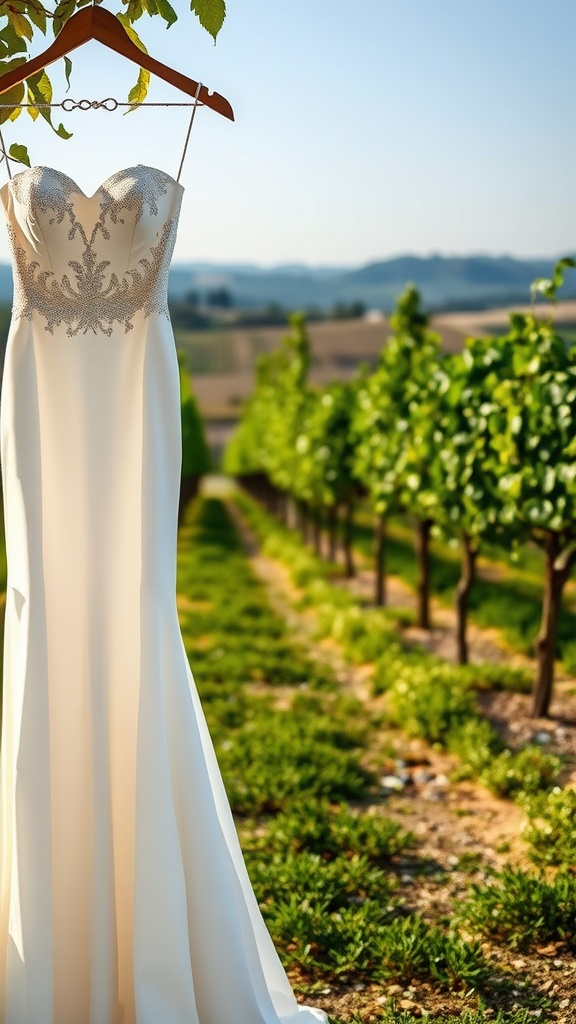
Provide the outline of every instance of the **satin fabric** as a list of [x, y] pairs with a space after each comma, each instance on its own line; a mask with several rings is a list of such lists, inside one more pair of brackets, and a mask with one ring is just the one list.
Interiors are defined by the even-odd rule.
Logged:
[[181, 453], [178, 365], [166, 304], [166, 284], [183, 189], [160, 170], [139, 165], [116, 173], [89, 198], [64, 173], [48, 168], [26, 169], [0, 190], [12, 246], [16, 294], [3, 376], [0, 430], [8, 561], [2, 739], [2, 814], [0, 896], [0, 1021], [4, 1024], [311, 1024], [328, 1021], [323, 1011], [298, 1005], [263, 920], [246, 871], [227, 797], [180, 633], [175, 604], [177, 517]]

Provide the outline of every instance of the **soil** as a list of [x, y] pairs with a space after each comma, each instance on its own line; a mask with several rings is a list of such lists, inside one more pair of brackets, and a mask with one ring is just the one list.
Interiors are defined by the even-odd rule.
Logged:
[[[428, 920], [448, 919], [472, 883], [484, 884], [491, 870], [510, 864], [531, 867], [521, 835], [525, 815], [514, 802], [499, 799], [475, 782], [451, 780], [456, 759], [385, 725], [371, 730], [372, 739], [365, 758], [381, 779], [381, 792], [366, 809], [389, 816], [417, 835], [417, 853], [397, 859], [398, 894], [413, 912], [420, 912]], [[498, 1009], [526, 1008], [540, 1024], [576, 1024], [576, 958], [560, 943], [553, 943], [528, 954], [486, 942], [482, 944], [484, 955], [495, 964], [489, 992], [483, 993], [486, 1022], [497, 1017]], [[442, 993], [432, 985], [414, 980], [409, 986], [365, 984], [351, 977], [326, 986], [293, 969], [289, 977], [299, 997], [344, 1020], [356, 1013], [366, 1022], [377, 1021], [385, 1003], [409, 1011], [415, 1016], [461, 1015], [464, 1009], [478, 1009], [477, 993]], [[343, 689], [354, 694], [368, 710], [381, 717], [382, 697], [373, 697], [370, 687], [371, 666], [354, 666], [346, 662], [334, 641], [314, 641], [314, 613], [295, 609], [301, 593], [293, 584], [285, 566], [262, 553], [257, 539], [233, 502], [228, 505], [256, 573], [265, 585], [272, 604], [300, 640], [308, 638], [309, 653], [330, 665]], [[549, 719], [531, 719], [529, 695], [493, 691], [479, 695], [480, 708], [510, 746], [517, 747], [536, 738], [549, 750], [567, 757], [564, 783], [576, 784], [576, 678], [559, 678]], [[451, 660], [456, 660], [452, 633], [456, 622], [451, 610], [433, 603], [434, 627], [428, 635], [411, 626], [402, 635]], [[505, 660], [530, 665], [530, 660], [507, 649], [496, 632], [470, 625], [470, 660]], [[391, 606], [413, 608], [415, 594], [399, 579], [388, 580], [388, 598]], [[364, 599], [373, 593], [374, 577], [364, 566], [353, 580], [340, 582]], [[289, 700], [288, 687], [277, 687], [279, 704]], [[390, 779], [403, 780], [402, 789], [389, 789]], [[549, 997], [549, 1007], [543, 1007], [544, 997]]]

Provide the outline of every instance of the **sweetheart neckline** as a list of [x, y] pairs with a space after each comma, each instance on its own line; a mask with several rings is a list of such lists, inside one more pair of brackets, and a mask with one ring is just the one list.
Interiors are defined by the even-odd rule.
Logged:
[[161, 169], [145, 164], [140, 163], [128, 167], [117, 170], [108, 176], [90, 196], [86, 194], [74, 179], [65, 172], [47, 165], [34, 165], [18, 172], [0, 188], [0, 195], [11, 185], [13, 181], [34, 170], [41, 170], [50, 171], [60, 176], [65, 178], [74, 185], [80, 195], [89, 202], [95, 199], [104, 189], [107, 184], [117, 175], [126, 173], [141, 168], [154, 171], [166, 177], [183, 192], [185, 187], [169, 174]]

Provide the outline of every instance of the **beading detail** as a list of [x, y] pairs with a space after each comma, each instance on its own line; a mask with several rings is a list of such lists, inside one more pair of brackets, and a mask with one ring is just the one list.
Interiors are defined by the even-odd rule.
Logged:
[[59, 324], [65, 324], [68, 337], [89, 333], [111, 335], [115, 324], [121, 324], [126, 332], [133, 329], [133, 316], [140, 310], [146, 317], [154, 313], [167, 316], [167, 279], [177, 226], [175, 217], [168, 219], [156, 234], [157, 244], [150, 246], [147, 254], [120, 277], [108, 269], [112, 264], [97, 251], [98, 236], [108, 242], [111, 238], [109, 226], [125, 223], [123, 214], [131, 214], [131, 220], [136, 226], [147, 207], [151, 217], [159, 216], [158, 198], [166, 193], [168, 183], [175, 184], [172, 178], [155, 169], [142, 167], [114, 173], [100, 188], [91, 201], [99, 196], [99, 216], [90, 233], [77, 216], [72, 196], [86, 197], [66, 174], [50, 169], [36, 168], [14, 177], [12, 185], [16, 199], [43, 213], [53, 212], [49, 225], [69, 222], [68, 239], [72, 242], [79, 235], [82, 245], [80, 258], [67, 261], [70, 272], [58, 279], [52, 270], [42, 269], [19, 242], [14, 226], [8, 225], [13, 254], [15, 282], [13, 316], [30, 319], [39, 311], [46, 320], [46, 329], [51, 335]]

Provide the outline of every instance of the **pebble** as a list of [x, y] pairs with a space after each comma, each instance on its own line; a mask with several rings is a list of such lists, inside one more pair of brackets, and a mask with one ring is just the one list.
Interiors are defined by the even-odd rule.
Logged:
[[434, 777], [431, 783], [432, 785], [442, 787], [448, 786], [450, 783], [448, 777], [444, 773], [440, 773]]
[[432, 773], [425, 769], [419, 768], [414, 770], [412, 777], [414, 783], [420, 785], [426, 784], [431, 781], [434, 777]]
[[551, 741], [551, 736], [548, 732], [542, 731], [537, 731], [533, 737], [533, 741], [539, 744], [544, 745]]
[[564, 1009], [570, 1006], [570, 1004], [571, 1000], [569, 998], [565, 998], [559, 1002], [559, 1007], [563, 1009]]
[[404, 789], [404, 783], [398, 776], [392, 775], [381, 776], [380, 783], [383, 788], [393, 791], [400, 791]]

